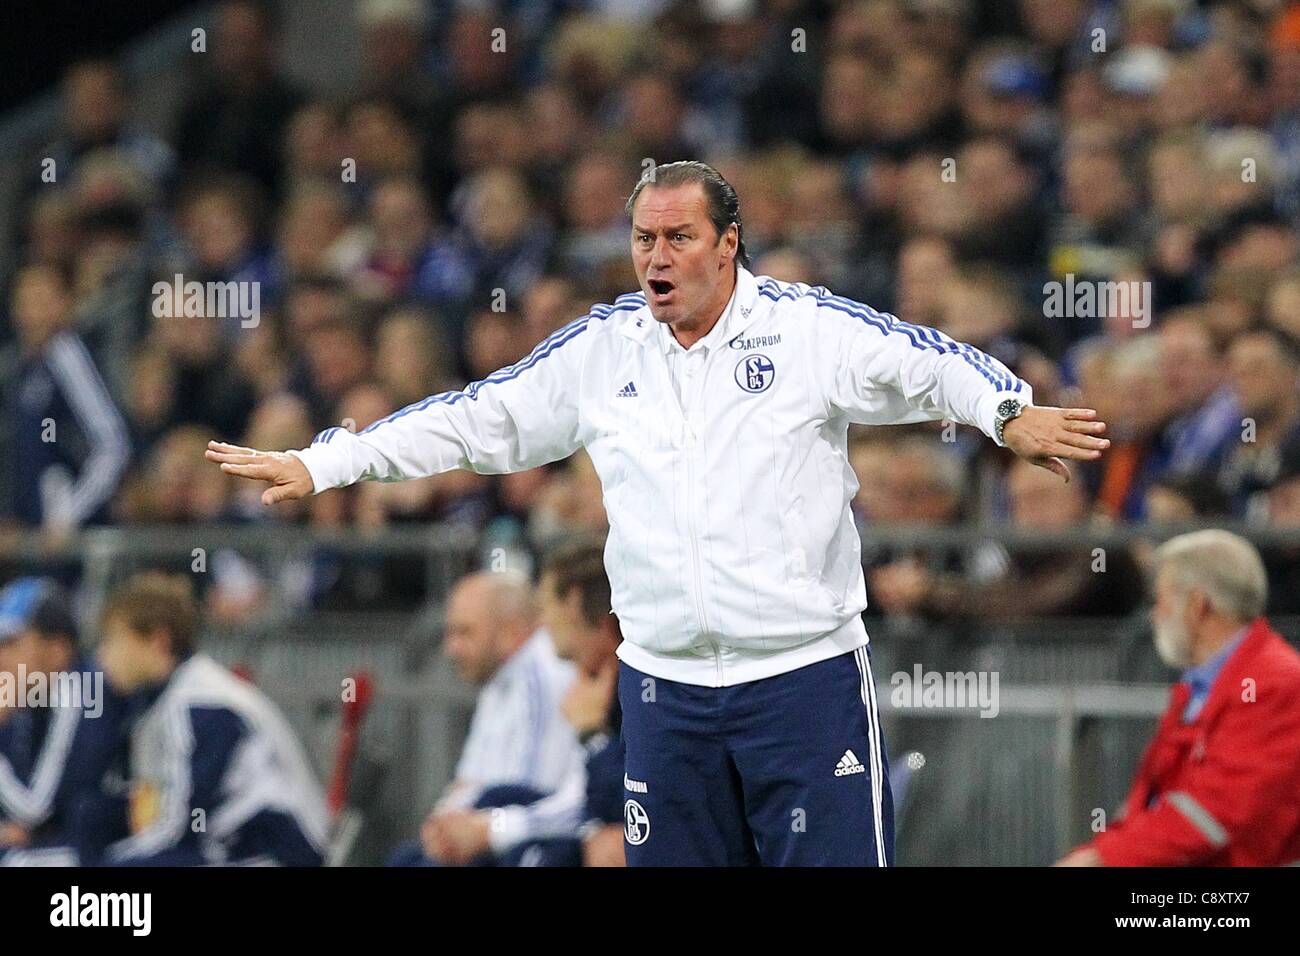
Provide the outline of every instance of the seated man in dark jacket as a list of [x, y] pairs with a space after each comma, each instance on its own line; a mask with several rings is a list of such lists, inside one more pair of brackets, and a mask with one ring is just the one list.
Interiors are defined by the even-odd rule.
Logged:
[[125, 701], [106, 685], [99, 664], [79, 652], [76, 625], [63, 591], [51, 580], [30, 577], [14, 580], [0, 592], [0, 864], [93, 864], [108, 842], [126, 834], [104, 825], [115, 799], [106, 789], [110, 770], [124, 766], [126, 746]]
[[98, 649], [107, 680], [118, 693], [129, 695], [135, 716], [130, 731], [129, 798], [122, 806], [131, 834], [105, 848], [105, 863], [136, 866], [263, 865], [315, 866], [324, 862], [329, 822], [324, 796], [297, 735], [271, 700], [197, 648], [200, 620], [191, 582], [186, 576], [147, 572], [132, 576], [109, 595], [102, 617], [103, 638]]

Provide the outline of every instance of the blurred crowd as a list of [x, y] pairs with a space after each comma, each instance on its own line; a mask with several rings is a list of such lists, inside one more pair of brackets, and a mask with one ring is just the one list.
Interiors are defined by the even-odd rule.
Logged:
[[[704, 2], [363, 0], [355, 6], [362, 79], [347, 98], [323, 98], [287, 79], [275, 5], [231, 0], [218, 5], [206, 55], [196, 57], [178, 113], [160, 130], [136, 122], [133, 83], [113, 61], [79, 62], [63, 78], [61, 127], [33, 149], [15, 215], [17, 260], [3, 278], [4, 479], [0, 521], [54, 536], [90, 524], [278, 523], [361, 528], [433, 520], [539, 546], [561, 531], [604, 528], [599, 481], [584, 454], [531, 472], [493, 478], [461, 472], [395, 485], [369, 484], [272, 510], [202, 459], [210, 437], [260, 448], [304, 447], [324, 427], [362, 428], [398, 408], [510, 364], [563, 324], [635, 287], [624, 201], [647, 164], [702, 158], [737, 186], [754, 273], [825, 287], [988, 350], [1033, 385], [1037, 403], [1095, 407], [1110, 426], [1111, 452], [1069, 484], [1009, 459], [972, 431], [937, 425], [862, 431], [851, 444], [863, 524], [947, 526], [979, 521], [1042, 530], [1105, 524], [1238, 520], [1300, 528], [1300, 3], [1178, 0], [708, 0]], [[1077, 553], [1026, 557], [981, 547], [968, 553], [867, 553], [873, 605], [892, 614], [997, 616], [1131, 610], [1141, 598], [1138, 574], [1097, 575]], [[154, 288], [183, 281], [258, 283], [257, 321], [189, 314]], [[257, 603], [257, 573], [230, 557], [215, 611], [237, 617]], [[1271, 559], [1277, 611], [1300, 611], [1295, 562], [1288, 552]], [[1110, 309], [1074, 299], [1070, 290], [1115, 283], [1134, 294]], [[302, 601], [320, 598], [307, 574]]]

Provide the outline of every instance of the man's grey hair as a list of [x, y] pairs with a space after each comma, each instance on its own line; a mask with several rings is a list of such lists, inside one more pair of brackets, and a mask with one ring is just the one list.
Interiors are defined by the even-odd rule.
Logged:
[[530, 625], [534, 622], [538, 612], [535, 590], [528, 576], [517, 570], [507, 570], [482, 572], [487, 582], [492, 601], [492, 611], [501, 620], [516, 621]]
[[522, 570], [487, 571], [491, 585], [491, 592], [497, 611], [503, 618], [520, 620], [530, 622], [537, 617], [537, 591]]
[[504, 569], [499, 571], [483, 570], [469, 573], [456, 582], [453, 591], [467, 586], [482, 584], [482, 594], [486, 601], [485, 614], [491, 616], [497, 624], [503, 626], [512, 625], [532, 629], [535, 625], [539, 609], [535, 589], [527, 575], [514, 569]]
[[1259, 552], [1248, 540], [1218, 528], [1178, 535], [1156, 549], [1156, 573], [1166, 572], [1182, 591], [1198, 590], [1205, 594], [1210, 604], [1219, 612], [1237, 621], [1248, 622], [1264, 613], [1268, 595], [1267, 574]]

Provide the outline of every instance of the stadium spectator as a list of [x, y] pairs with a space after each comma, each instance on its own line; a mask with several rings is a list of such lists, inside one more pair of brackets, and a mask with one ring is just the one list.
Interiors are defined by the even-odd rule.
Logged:
[[[413, 308], [395, 310], [387, 315], [377, 329], [375, 339], [375, 375], [389, 397], [389, 406], [378, 417], [451, 388], [455, 382], [456, 360], [447, 347], [442, 329], [428, 314]], [[358, 428], [363, 426], [358, 419]]]
[[[235, 548], [213, 548], [202, 606], [211, 621], [227, 625], [246, 623], [264, 616], [270, 606], [296, 613], [317, 605], [332, 582], [337, 582], [338, 562], [329, 552], [303, 552], [260, 564], [242, 555]], [[314, 509], [309, 506], [267, 512], [254, 497], [248, 496], [243, 489], [208, 485], [206, 497], [216, 511], [209, 520], [280, 525], [305, 524], [314, 520]], [[252, 415], [244, 440], [248, 442], [281, 439], [293, 440], [312, 434], [307, 405], [289, 394], [280, 394], [261, 403]]]
[[210, 54], [200, 59], [208, 69], [176, 118], [176, 147], [187, 173], [196, 174], [213, 169], [246, 174], [273, 193], [281, 186], [283, 156], [278, 146], [282, 130], [301, 102], [301, 93], [281, 77], [276, 61], [277, 27], [269, 5], [251, 0], [227, 0], [219, 6], [210, 39]]
[[[1267, 522], [1270, 527], [1289, 530], [1300, 529], [1300, 442], [1292, 442], [1282, 452], [1277, 475], [1267, 494]], [[1270, 612], [1275, 615], [1300, 614], [1300, 545], [1284, 543], [1265, 550], [1264, 555], [1269, 574]]]
[[362, 48], [363, 69], [362, 88], [369, 94], [406, 100], [414, 107], [429, 111], [441, 98], [440, 89], [427, 69], [425, 57], [430, 23], [429, 6], [416, 0], [364, 0], [358, 6], [357, 17]]
[[[1117, 344], [1108, 350], [1105, 376], [1108, 395], [1096, 397], [1113, 416], [1111, 432], [1113, 444], [1107, 459], [1097, 468], [1088, 470], [1087, 475], [1095, 484], [1098, 512], [1112, 520], [1141, 520], [1146, 488], [1164, 469], [1164, 456], [1159, 443], [1161, 433], [1170, 416], [1173, 397], [1167, 388], [1160, 362], [1160, 345], [1154, 335], [1144, 335]], [[1093, 399], [1089, 389], [1084, 388], [1085, 397]]]
[[526, 183], [520, 173], [505, 167], [490, 167], [468, 178], [458, 196], [455, 212], [467, 262], [474, 275], [473, 299], [494, 303], [503, 293], [507, 302], [520, 302], [528, 290], [540, 277], [552, 253], [553, 230], [549, 222], [538, 214]]
[[170, 305], [161, 302], [154, 310], [150, 337], [140, 345], [137, 353], [156, 351], [165, 357], [171, 371], [168, 377], [172, 387], [166, 399], [166, 425], [193, 424], [215, 429], [234, 429], [234, 433], [242, 432], [255, 405], [256, 397], [253, 387], [233, 362], [234, 346], [226, 335], [225, 320], [215, 315], [186, 315], [174, 284], [169, 283], [161, 297], [171, 297]]
[[1035, 151], [1044, 151], [1050, 147], [1057, 134], [1047, 100], [1050, 91], [1047, 78], [1034, 52], [1015, 42], [993, 40], [970, 52], [960, 83], [960, 100], [962, 119], [971, 133], [1008, 137], [1021, 147]]
[[[872, 440], [869, 433], [850, 443], [850, 462], [861, 486], [854, 505], [869, 528], [880, 525], [920, 529], [954, 527], [960, 522], [966, 497], [964, 466], [957, 452], [934, 435], [912, 435], [896, 440]], [[935, 574], [976, 574], [975, 570], [987, 557], [987, 548], [954, 550], [944, 547], [899, 549], [866, 544], [864, 550], [869, 616], [889, 615], [897, 626], [909, 629], [926, 623], [919, 613], [918, 594]]]
[[[141, 350], [131, 355], [129, 383], [123, 407], [127, 420], [133, 452], [137, 458], [145, 458], [166, 432], [171, 422], [175, 390], [176, 368], [163, 352], [151, 350]], [[128, 484], [122, 497], [131, 497]], [[118, 509], [124, 513], [129, 509]]]
[[1031, 159], [1019, 153], [1010, 142], [990, 135], [970, 140], [957, 155], [958, 182], [970, 215], [969, 223], [958, 239], [958, 251], [964, 259], [993, 263], [1016, 283], [1018, 289], [1032, 290], [1043, 266], [1042, 259], [1046, 241], [1045, 227], [1047, 222], [1038, 194], [1038, 173]]
[[321, 324], [309, 333], [304, 344], [301, 369], [305, 376], [298, 380], [307, 384], [303, 398], [308, 402], [313, 419], [338, 421], [337, 406], [347, 392], [365, 383], [370, 376], [372, 354], [368, 346], [366, 332], [357, 321], [333, 320]]
[[959, 270], [946, 284], [942, 291], [936, 327], [950, 336], [969, 343], [1005, 362], [1014, 362], [1018, 348], [1017, 343], [1030, 337], [1024, 308], [1016, 288], [995, 268], [968, 266]]
[[[897, 610], [913, 610], [936, 619], [975, 618], [990, 621], [1011, 621], [1076, 614], [1125, 615], [1135, 610], [1143, 598], [1137, 568], [1126, 549], [1106, 549], [1100, 556], [1084, 539], [1080, 544], [1058, 549], [1012, 552], [1001, 573], [983, 580], [954, 574], [937, 574], [914, 565], [904, 581], [891, 582], [891, 602]], [[1053, 481], [1039, 469], [1017, 463], [1009, 470], [1007, 486], [1012, 526], [1026, 530], [1066, 529], [1087, 526], [1087, 497], [1078, 482]]]
[[1173, 538], [1158, 549], [1152, 622], [1161, 659], [1183, 672], [1138, 769], [1122, 811], [1099, 835], [1064, 858], [1062, 865], [1155, 866], [1276, 866], [1300, 860], [1300, 811], [1294, 798], [1300, 779], [1300, 654], [1273, 631], [1264, 615], [1268, 581], [1260, 556], [1251, 544], [1224, 531], [1207, 530]]
[[435, 205], [442, 208], [451, 186], [451, 161], [442, 145], [450, 140], [456, 104], [450, 92], [435, 76], [429, 62], [431, 17], [429, 5], [421, 0], [367, 0], [356, 7], [361, 44], [362, 68], [361, 92], [364, 99], [392, 102], [402, 116], [409, 117], [418, 142], [424, 177], [430, 186]]
[[283, 136], [285, 195], [290, 196], [294, 190], [314, 181], [323, 183], [335, 181], [343, 169], [343, 159], [350, 152], [345, 147], [343, 110], [336, 104], [326, 99], [308, 100], [296, 110], [286, 125]]
[[1208, 328], [1193, 310], [1167, 315], [1159, 330], [1163, 378], [1173, 406], [1173, 418], [1165, 428], [1160, 441], [1165, 448], [1163, 467], [1170, 472], [1215, 471], [1239, 438], [1242, 414], [1234, 392], [1223, 375], [1223, 363]]
[[705, 139], [692, 133], [708, 134], [690, 117], [691, 108], [678, 83], [661, 73], [647, 73], [632, 76], [619, 93], [619, 103], [610, 119], [610, 125], [629, 139], [626, 147], [633, 155], [654, 157], [658, 164], [690, 159], [708, 152]]
[[110, 595], [102, 617], [103, 638], [98, 652], [108, 681], [118, 693], [131, 696], [139, 713], [131, 725], [130, 798], [121, 802], [118, 813], [129, 822], [130, 835], [108, 846], [103, 860], [110, 864], [168, 866], [238, 864], [320, 865], [329, 833], [323, 794], [302, 748], [280, 712], [263, 694], [197, 649], [199, 614], [188, 578], [148, 572], [132, 577]]
[[[900, 318], [910, 323], [936, 326], [940, 320], [943, 295], [949, 282], [955, 276], [956, 257], [950, 242], [938, 236], [917, 236], [905, 242], [899, 250], [897, 264], [897, 289], [895, 310]], [[788, 277], [774, 276], [785, 281], [808, 281], [800, 277], [792, 280]]]
[[474, 274], [465, 251], [443, 230], [436, 229], [433, 215], [419, 183], [411, 178], [392, 178], [377, 185], [369, 200], [369, 220], [374, 237], [369, 255], [360, 272], [352, 278], [353, 287], [366, 298], [385, 303], [407, 296], [432, 306], [442, 306], [451, 310], [461, 308], [473, 289]]
[[[205, 176], [200, 184], [184, 191], [178, 202], [178, 218], [188, 254], [188, 272], [204, 281], [255, 283], [259, 286], [259, 303], [269, 306], [275, 303], [278, 295], [270, 252], [262, 246], [261, 197], [256, 185], [244, 178], [227, 174], [220, 176]], [[239, 315], [227, 316], [221, 333], [228, 338], [235, 338], [248, 328]]]
[[470, 317], [465, 330], [465, 359], [472, 379], [481, 380], [517, 361], [522, 353], [526, 330], [519, 316], [513, 312], [486, 308], [475, 311]]
[[10, 460], [13, 496], [10, 512], [21, 524], [60, 533], [109, 518], [109, 504], [131, 456], [127, 429], [99, 373], [73, 328], [73, 294], [62, 274], [49, 266], [32, 266], [17, 275], [10, 309], [18, 334], [21, 353], [15, 377], [9, 381], [9, 406], [15, 415]]
[[1168, 472], [1153, 481], [1147, 491], [1145, 506], [1146, 521], [1151, 524], [1168, 524], [1222, 521], [1229, 516], [1229, 500], [1210, 473], [1198, 472]]
[[130, 388], [129, 364], [133, 346], [147, 333], [150, 308], [153, 300], [151, 279], [157, 263], [148, 245], [142, 210], [132, 205], [119, 205], [83, 213], [80, 223], [81, 235], [80, 247], [72, 267], [73, 286], [76, 291], [79, 332], [114, 399], [122, 403]]
[[353, 176], [352, 163], [356, 163], [355, 178], [359, 193], [368, 200], [379, 185], [386, 181], [398, 179], [421, 181], [422, 163], [422, 143], [413, 117], [409, 116], [398, 103], [391, 99], [361, 99], [350, 105], [345, 114], [342, 134], [343, 152], [348, 161], [346, 171], [349, 179]]
[[[399, 849], [392, 861], [394, 865], [460, 865], [499, 862], [517, 845], [529, 839], [536, 821], [521, 809], [549, 794], [564, 792], [575, 811], [581, 804], [582, 788], [571, 783], [582, 778], [582, 751], [573, 730], [560, 713], [561, 701], [574, 680], [574, 666], [558, 659], [550, 634], [538, 624], [536, 595], [530, 582], [513, 571], [473, 573], [459, 581], [448, 598], [444, 650], [464, 679], [480, 689], [473, 720], [453, 779], [422, 827], [420, 844]], [[492, 823], [509, 817], [517, 823], [508, 831]], [[500, 814], [482, 812], [498, 809]]]
[[1284, 333], [1266, 328], [1244, 333], [1234, 341], [1228, 354], [1228, 370], [1236, 397], [1243, 414], [1240, 437], [1220, 469], [1220, 480], [1226, 491], [1233, 496], [1236, 513], [1243, 515], [1258, 507], [1256, 495], [1267, 489], [1275, 479], [1281, 450], [1300, 439], [1300, 347]]
[[1300, 341], [1300, 270], [1283, 273], [1271, 287], [1267, 304], [1266, 320], [1269, 325], [1287, 334], [1293, 339]]
[[1271, 132], [1279, 152], [1280, 166], [1279, 207], [1293, 216], [1300, 207], [1300, 10], [1292, 5], [1281, 12], [1270, 31], [1269, 98], [1275, 111], [1270, 123]]
[[863, 280], [845, 265], [860, 257], [855, 253], [864, 246], [864, 240], [854, 207], [850, 199], [844, 173], [836, 163], [825, 161], [811, 161], [791, 185], [791, 210], [784, 224], [785, 248], [803, 258], [814, 275], [849, 293], [860, 291]]
[[564, 236], [557, 253], [566, 272], [572, 276], [602, 268], [612, 262], [622, 262], [626, 254], [627, 226], [623, 207], [621, 187], [625, 169], [621, 154], [606, 150], [586, 155], [576, 159], [563, 185], [564, 201], [562, 209]]
[[42, 162], [30, 164], [35, 174], [25, 190], [31, 200], [49, 184], [57, 190], [77, 185], [85, 173], [83, 166], [88, 157], [110, 153], [133, 170], [158, 191], [172, 186], [176, 171], [176, 154], [170, 145], [139, 126], [131, 119], [131, 98], [126, 78], [117, 64], [107, 59], [92, 59], [75, 64], [66, 71], [62, 83], [62, 134], [37, 152]]
[[524, 337], [530, 349], [568, 323], [571, 315], [582, 312], [583, 308], [576, 303], [576, 288], [572, 281], [562, 276], [550, 275], [541, 278], [528, 290], [522, 305], [522, 319], [525, 329]]
[[130, 521], [154, 524], [203, 524], [221, 521], [226, 517], [231, 488], [228, 481], [220, 481], [195, 469], [190, 458], [196, 446], [202, 448], [206, 440], [206, 429], [192, 425], [182, 425], [168, 432], [151, 450], [143, 474], [133, 476], [119, 502], [118, 518]]
[[125, 765], [127, 702], [106, 685], [98, 663], [81, 649], [70, 600], [53, 580], [28, 577], [13, 580], [0, 591], [0, 680], [8, 687], [0, 697], [0, 865], [92, 865], [109, 842], [127, 833], [106, 823], [112, 800], [107, 775]]
[[1122, 131], [1113, 126], [1098, 122], [1080, 126], [1065, 142], [1061, 187], [1065, 216], [1055, 255], [1070, 254], [1078, 257], [1079, 273], [1108, 276], [1115, 270], [1117, 262], [1127, 261], [1135, 257], [1141, 238], [1136, 217], [1136, 186], [1122, 155]]
[[492, 46], [493, 30], [499, 26], [496, 15], [488, 9], [459, 4], [450, 15], [441, 50], [445, 57], [444, 76], [458, 102], [463, 103], [503, 97], [514, 90], [517, 80], [514, 74], [519, 65], [521, 51], [513, 44], [507, 44], [503, 49]]

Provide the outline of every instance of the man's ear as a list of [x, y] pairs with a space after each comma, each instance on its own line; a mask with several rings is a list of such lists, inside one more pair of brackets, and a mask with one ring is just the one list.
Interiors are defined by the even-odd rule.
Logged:
[[733, 222], [719, 237], [718, 243], [721, 253], [721, 258], [718, 267], [720, 271], [731, 265], [734, 261], [738, 251], [738, 228]]

